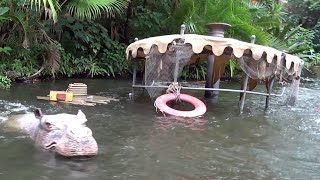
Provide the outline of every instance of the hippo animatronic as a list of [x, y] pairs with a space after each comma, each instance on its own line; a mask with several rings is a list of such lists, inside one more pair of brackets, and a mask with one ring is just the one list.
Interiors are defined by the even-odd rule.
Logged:
[[33, 114], [28, 114], [21, 116], [17, 119], [17, 125], [30, 135], [33, 140], [35, 140], [36, 144], [45, 149], [55, 152], [60, 155], [67, 157], [82, 156], [92, 156], [97, 155], [98, 150], [98, 146], [96, 141], [92, 135], [92, 132], [90, 128], [86, 127], [85, 123], [87, 120], [85, 115], [80, 109], [77, 115], [69, 114], [61, 113], [63, 114], [47, 115], [43, 115], [40, 109], [36, 109]]

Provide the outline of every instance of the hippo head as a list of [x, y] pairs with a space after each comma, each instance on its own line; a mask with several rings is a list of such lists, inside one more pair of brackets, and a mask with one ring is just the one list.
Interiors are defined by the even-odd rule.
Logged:
[[85, 115], [80, 109], [77, 115], [69, 114], [43, 115], [40, 109], [36, 109], [34, 113], [35, 117], [40, 120], [39, 127], [34, 135], [35, 140], [37, 144], [44, 148], [52, 151], [58, 154], [66, 157], [83, 156], [93, 156], [97, 154], [98, 150], [98, 146], [96, 140], [93, 138], [91, 129], [86, 126], [85, 124], [87, 120]]

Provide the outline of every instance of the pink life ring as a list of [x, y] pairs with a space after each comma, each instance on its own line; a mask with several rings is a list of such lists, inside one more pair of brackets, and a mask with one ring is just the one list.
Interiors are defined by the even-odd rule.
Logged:
[[174, 94], [170, 93], [171, 94], [165, 94], [158, 97], [155, 102], [155, 106], [162, 112], [166, 113], [170, 115], [178, 116], [183, 117], [195, 117], [203, 115], [206, 111], [206, 107], [204, 103], [200, 100], [195, 97], [185, 94], [180, 94], [180, 98], [181, 100], [192, 104], [195, 108], [194, 110], [190, 111], [182, 111], [171, 108], [167, 105], [167, 102], [174, 100], [176, 97]]

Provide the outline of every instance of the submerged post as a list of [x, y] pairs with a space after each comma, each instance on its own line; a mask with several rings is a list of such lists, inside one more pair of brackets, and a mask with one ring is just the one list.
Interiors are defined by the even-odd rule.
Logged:
[[274, 75], [272, 78], [271, 76], [271, 82], [269, 79], [267, 86], [267, 93], [269, 94], [267, 97], [266, 95], [266, 100], [265, 109], [266, 111], [269, 107], [270, 102], [270, 94], [271, 94], [275, 79]]
[[292, 89], [287, 99], [286, 100], [286, 104], [291, 105], [295, 105], [295, 103], [296, 103], [299, 90], [299, 86], [301, 78], [300, 77], [302, 69], [302, 66], [301, 66], [298, 71], [294, 76], [295, 76], [293, 80], [293, 82], [291, 86]]
[[[210, 54], [208, 57], [207, 64], [207, 70], [206, 81], [205, 88], [213, 88], [213, 82], [212, 78], [213, 80], [213, 76], [214, 60], [214, 55]], [[207, 90], [209, 91], [205, 91], [205, 97], [208, 98], [212, 98], [213, 96], [213, 91], [211, 91]]]
[[[215, 84], [213, 84], [214, 66], [214, 60], [215, 62], [214, 54], [209, 54], [208, 58], [207, 69], [206, 83], [205, 86], [207, 88], [217, 88], [218, 90], [220, 83], [220, 81], [219, 78]], [[210, 23], [205, 26], [209, 29], [209, 31], [208, 35], [216, 37], [222, 37], [223, 39], [225, 31], [231, 27], [232, 26], [226, 23]], [[209, 91], [205, 91], [205, 97], [207, 98], [211, 98], [217, 100], [219, 92], [217, 91], [211, 91], [207, 90]]]
[[246, 73], [245, 78], [243, 84], [243, 91], [244, 91], [240, 101], [240, 115], [243, 111], [245, 98], [247, 87], [249, 77]]
[[[137, 67], [137, 64], [135, 59], [132, 59], [133, 74], [132, 85], [132, 91], [130, 95], [129, 93], [129, 98], [132, 99], [134, 99], [135, 94], [135, 90], [134, 87], [136, 84]], [[138, 41], [138, 38], [133, 39], [136, 41]]]

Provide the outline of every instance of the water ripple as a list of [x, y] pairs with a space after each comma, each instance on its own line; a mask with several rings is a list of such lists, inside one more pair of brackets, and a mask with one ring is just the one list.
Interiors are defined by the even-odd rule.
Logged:
[[[11, 173], [29, 179], [106, 179], [160, 179], [202, 180], [215, 179], [319, 179], [320, 157], [320, 100], [319, 81], [315, 80], [302, 85], [296, 106], [284, 105], [285, 97], [272, 97], [269, 110], [265, 112], [264, 107], [265, 97], [248, 95], [243, 114], [239, 115], [238, 108], [238, 94], [221, 93], [219, 104], [207, 105], [208, 110], [204, 117], [187, 119], [183, 118], [165, 117], [155, 111], [152, 101], [145, 96], [134, 102], [128, 100], [128, 96], [130, 82], [126, 81], [123, 85], [119, 82], [104, 80], [87, 80], [98, 94], [119, 97], [120, 101], [104, 105], [92, 107], [69, 106], [64, 104], [52, 105], [46, 102], [37, 102], [31, 98], [25, 101], [0, 100], [0, 119], [4, 119], [13, 114], [28, 111], [34, 106], [40, 107], [51, 113], [64, 112], [76, 112], [80, 107], [88, 118], [88, 126], [92, 129], [99, 146], [99, 155], [88, 162], [74, 163], [70, 164], [68, 160], [61, 160], [49, 157], [46, 153], [41, 153], [21, 134], [12, 134], [0, 131], [0, 161], [5, 163], [0, 164], [0, 179], [12, 179]], [[43, 86], [49, 89], [54, 85], [48, 85], [34, 87], [33, 91], [43, 92]], [[69, 82], [61, 81], [52, 84], [63, 87]], [[26, 84], [19, 89], [15, 93], [24, 92]], [[275, 91], [281, 91], [275, 87]]]

